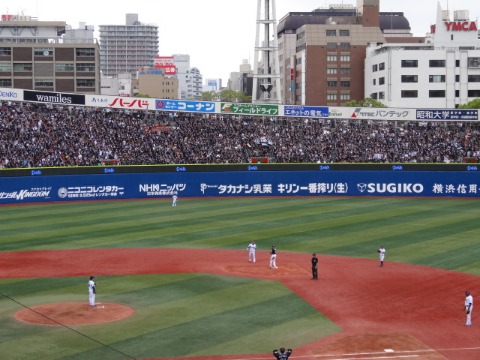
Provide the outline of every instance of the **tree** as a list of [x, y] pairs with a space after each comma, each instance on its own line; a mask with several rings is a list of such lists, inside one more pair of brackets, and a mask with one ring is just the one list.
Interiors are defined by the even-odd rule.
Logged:
[[480, 109], [480, 98], [477, 98], [465, 104], [459, 105], [459, 107], [457, 108], [464, 109]]
[[213, 101], [218, 99], [218, 92], [211, 90], [213, 91], [205, 91], [201, 93], [201, 100], [204, 101]]
[[345, 106], [350, 107], [368, 107], [381, 108], [385, 108], [386, 106], [380, 102], [372, 98], [366, 98], [362, 100], [352, 100], [345, 103]]

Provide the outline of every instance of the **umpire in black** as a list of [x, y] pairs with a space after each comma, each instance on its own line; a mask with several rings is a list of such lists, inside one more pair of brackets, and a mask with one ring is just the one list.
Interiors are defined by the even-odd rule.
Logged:
[[314, 254], [313, 252], [311, 261], [312, 269], [312, 279], [317, 280], [318, 278], [318, 268], [317, 270], [318, 259], [315, 253]]

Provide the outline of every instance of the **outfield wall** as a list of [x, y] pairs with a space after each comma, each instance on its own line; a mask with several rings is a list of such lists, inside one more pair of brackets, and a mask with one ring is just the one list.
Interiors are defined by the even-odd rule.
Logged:
[[480, 198], [480, 166], [465, 164], [446, 165], [374, 164], [355, 165], [351, 164], [283, 164], [269, 164], [249, 165], [238, 165], [125, 166], [72, 168], [48, 168], [0, 170], [0, 204], [13, 204], [39, 202], [58, 202], [88, 200], [170, 198], [175, 192], [180, 197], [291, 196], [378, 196], [423, 197], [443, 197]]

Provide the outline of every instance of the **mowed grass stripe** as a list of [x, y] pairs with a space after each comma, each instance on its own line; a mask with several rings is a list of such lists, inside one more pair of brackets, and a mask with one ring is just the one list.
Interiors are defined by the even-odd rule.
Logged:
[[[324, 321], [318, 318], [318, 314], [312, 314], [294, 320], [286, 321], [280, 323], [272, 320], [272, 325], [269, 329], [268, 333], [262, 335], [263, 343], [258, 342], [258, 333], [256, 332], [240, 335], [236, 338], [229, 341], [225, 341], [218, 345], [204, 348], [189, 355], [194, 356], [204, 356], [209, 354], [223, 352], [227, 351], [227, 354], [244, 354], [248, 351], [252, 353], [260, 353], [265, 352], [266, 347], [270, 350], [278, 347], [278, 344], [288, 344], [288, 347], [297, 348], [303, 344], [312, 342], [319, 339], [336, 333], [341, 330], [339, 326], [334, 323]], [[320, 321], [322, 326], [316, 329], [314, 333], [310, 330], [312, 322], [316, 323]]]
[[[382, 244], [392, 250], [404, 246], [421, 246], [422, 242], [432, 239], [436, 242], [446, 235], [456, 236], [465, 231], [469, 231], [473, 228], [478, 228], [474, 220], [479, 215], [474, 212], [459, 212], [454, 209], [447, 212], [441, 206], [420, 211], [416, 208], [411, 208], [389, 211], [379, 215], [360, 226], [350, 226], [354, 223], [349, 219], [345, 219], [349, 225], [342, 234], [340, 240], [337, 231], [333, 237], [322, 238], [322, 251], [330, 253], [351, 256], [364, 256]], [[436, 251], [432, 247], [431, 251]]]
[[[324, 327], [330, 322], [278, 282], [271, 281], [204, 275], [190, 275], [161, 275], [104, 277], [99, 283], [99, 287], [105, 291], [104, 301], [109, 302], [119, 300], [133, 307], [137, 312], [133, 317], [114, 323], [107, 323], [100, 326], [79, 326], [75, 328], [87, 336], [139, 357], [158, 356], [158, 343], [173, 341], [162, 338], [169, 335], [195, 337], [201, 329], [206, 347], [217, 346], [228, 338], [232, 342], [236, 335], [258, 332], [259, 339], [262, 344], [262, 336], [271, 335], [269, 327], [277, 325], [270, 320], [274, 318], [287, 322], [310, 316], [310, 321], [306, 321], [304, 331], [312, 338], [318, 335], [318, 330]], [[18, 349], [22, 343], [40, 344], [38, 350], [44, 359], [71, 356], [82, 358], [96, 358], [106, 350], [93, 341], [75, 340], [71, 333], [61, 331], [56, 327], [46, 327], [30, 325], [21, 325], [14, 321], [7, 321], [6, 326], [2, 331], [9, 332], [10, 336], [2, 337], [0, 354], [9, 351], [18, 354]], [[72, 286], [66, 286], [68, 279], [31, 279], [22, 283], [20, 289], [38, 280], [35, 289], [31, 289], [30, 301], [39, 303], [59, 301], [61, 295], [69, 294], [65, 298], [71, 301]], [[42, 340], [50, 345], [50, 353], [56, 356], [48, 356], [48, 348], [43, 347]], [[225, 324], [229, 324], [229, 335], [223, 334]], [[86, 300], [86, 291], [83, 290], [81, 298]], [[65, 346], [64, 342], [77, 344], [74, 346]], [[77, 283], [83, 279], [69, 279]], [[9, 292], [17, 296], [11, 287]], [[117, 292], [123, 286], [124, 292]], [[156, 345], [150, 345], [153, 338]]]
[[[223, 312], [211, 314], [201, 317], [195, 316], [195, 319], [185, 320], [177, 324], [153, 331], [113, 344], [114, 347], [126, 352], [132, 353], [139, 357], [168, 357], [189, 356], [203, 349], [210, 347], [214, 344], [221, 345], [248, 334], [255, 333], [259, 344], [257, 349], [265, 349], [264, 333], [271, 336], [272, 328], [279, 323], [285, 323], [289, 321], [316, 313], [309, 305], [303, 302], [295, 294], [290, 294], [277, 297], [264, 301], [239, 307], [231, 303], [233, 308], [228, 310], [222, 305]], [[310, 323], [310, 336], [318, 334], [318, 330], [322, 328], [323, 320], [321, 315], [317, 313], [316, 322]], [[230, 353], [230, 349], [222, 347], [221, 353]], [[279, 329], [279, 334], [286, 329]], [[139, 344], [152, 344], [146, 346]], [[249, 346], [248, 351], [252, 352]]]
[[[92, 203], [82, 204], [71, 204], [71, 210], [63, 204], [58, 205], [63, 209], [59, 212], [55, 209], [55, 205], [48, 205], [44, 211], [38, 206], [29, 207], [33, 210], [38, 210], [39, 214], [16, 219], [22, 224], [10, 221], [10, 231], [5, 250], [11, 250], [15, 247], [10, 242], [18, 243], [19, 248], [26, 249], [32, 247], [36, 249], [44, 249], [57, 244], [60, 248], [89, 247], [95, 247], [95, 243], [87, 241], [92, 239], [99, 243], [105, 240], [109, 246], [109, 237], [118, 245], [123, 240], [128, 241], [136, 238], [158, 241], [158, 230], [161, 229], [163, 243], [168, 240], [170, 235], [176, 235], [184, 238], [189, 235], [202, 239], [202, 231], [213, 231], [217, 229], [222, 233], [223, 226], [228, 227], [239, 223], [239, 217], [244, 225], [255, 225], [265, 223], [268, 218], [278, 221], [282, 210], [286, 217], [291, 216], [291, 203], [274, 202], [275, 206], [268, 202], [253, 202], [254, 206], [231, 206], [232, 201], [213, 201], [213, 206], [206, 210], [190, 212], [189, 218], [182, 208], [182, 213], [175, 215], [176, 209], [167, 206], [167, 210], [162, 210], [168, 214], [158, 214], [158, 202], [151, 202], [141, 201], [135, 202], [127, 201], [113, 207], [111, 202], [98, 202], [98, 208], [92, 208]], [[200, 201], [188, 201], [195, 206]], [[172, 243], [178, 243], [177, 238], [173, 238]], [[247, 212], [251, 214], [250, 219], [246, 217]], [[215, 219], [215, 227], [210, 226]], [[247, 204], [253, 204], [251, 199]], [[210, 232], [204, 236], [211, 236]], [[267, 228], [271, 226], [264, 224]]]
[[[438, 264], [449, 269], [463, 268], [465, 259], [472, 263], [473, 270], [477, 261], [470, 256], [460, 256], [463, 246], [457, 241], [465, 234], [471, 234], [480, 228], [476, 220], [480, 214], [477, 201], [448, 199], [372, 198], [273, 198], [182, 200], [177, 208], [172, 208], [169, 200], [154, 200], [74, 203], [39, 206], [3, 207], [0, 219], [9, 224], [9, 233], [0, 240], [2, 251], [41, 249], [63, 249], [109, 247], [168, 247], [244, 249], [250, 239], [256, 240], [260, 250], [269, 248], [273, 242], [283, 251], [316, 252], [343, 256], [374, 257], [372, 250], [382, 243], [387, 247], [388, 259], [430, 265]], [[445, 251], [451, 251], [443, 262], [440, 255]], [[21, 211], [26, 211], [26, 217], [21, 216]]]
[[[246, 206], [231, 206], [232, 201], [213, 201], [214, 207], [208, 211], [194, 212], [190, 218], [183, 212], [178, 215], [172, 215], [177, 209], [168, 209], [168, 216], [157, 216], [157, 202], [136, 202], [139, 206], [132, 207], [132, 202], [123, 202], [129, 209], [112, 209], [111, 203], [99, 203], [100, 208], [93, 211], [89, 202], [85, 211], [78, 211], [78, 206], [74, 206], [71, 214], [59, 216], [50, 216], [48, 211], [34, 223], [27, 221], [29, 226], [23, 225], [21, 234], [24, 240], [11, 235], [9, 238], [23, 248], [45, 249], [56, 245], [62, 248], [113, 246], [135, 247], [136, 240], [142, 242], [141, 246], [168, 246], [166, 245], [189, 247], [196, 245], [197, 240], [201, 242], [209, 238], [211, 245], [201, 243], [201, 246], [227, 247], [230, 243], [234, 248], [239, 241], [224, 235], [239, 234], [240, 239], [247, 228], [261, 229], [245, 235], [260, 239], [265, 238], [277, 237], [276, 229], [285, 230], [287, 224], [301, 222], [300, 227], [305, 227], [303, 223], [313, 223], [319, 217], [335, 216], [335, 212], [340, 212], [340, 216], [346, 215], [343, 207], [336, 210], [322, 202], [322, 207], [318, 207], [318, 202], [306, 201], [307, 206], [298, 199], [291, 202], [274, 201], [275, 206], [262, 200]], [[291, 207], [300, 202], [301, 206], [294, 212]], [[14, 249], [14, 245], [8, 243], [4, 249]], [[287, 233], [298, 232], [298, 228], [293, 228]], [[12, 224], [12, 228], [19, 229], [18, 224]], [[153, 213], [146, 209], [153, 206]], [[315, 231], [321, 222], [316, 222]], [[218, 209], [219, 203], [225, 206]], [[243, 203], [251, 204], [253, 200]], [[139, 212], [132, 212], [134, 208]]]

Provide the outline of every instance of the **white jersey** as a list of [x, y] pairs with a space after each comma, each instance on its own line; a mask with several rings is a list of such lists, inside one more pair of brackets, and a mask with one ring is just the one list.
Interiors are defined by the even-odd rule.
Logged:
[[473, 308], [473, 299], [472, 295], [468, 295], [467, 297], [466, 295], [465, 302], [465, 308], [467, 308], [470, 304], [470, 308]]
[[254, 243], [250, 243], [247, 248], [247, 250], [249, 250], [251, 252], [255, 252], [256, 248], [256, 244]]
[[95, 286], [95, 282], [93, 280], [89, 280], [88, 282], [88, 286], [89, 292], [92, 292], [93, 293]]

